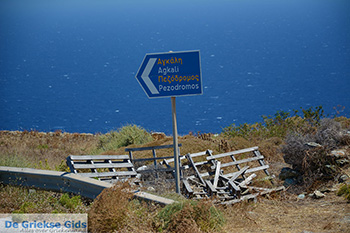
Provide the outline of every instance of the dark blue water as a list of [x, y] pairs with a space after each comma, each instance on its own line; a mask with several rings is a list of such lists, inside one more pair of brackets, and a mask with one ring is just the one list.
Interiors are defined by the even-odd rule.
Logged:
[[35, 129], [41, 131], [61, 129], [68, 132], [106, 132], [130, 123], [139, 125], [151, 131], [162, 131], [170, 134], [172, 130], [170, 98], [149, 100], [134, 77], [146, 53], [192, 50], [200, 50], [203, 82], [203, 96], [177, 97], [178, 130], [181, 135], [191, 131], [216, 132], [233, 123], [252, 123], [261, 120], [261, 115], [272, 115], [279, 110], [288, 111], [322, 105], [328, 114], [334, 114], [336, 105], [346, 106], [343, 115], [350, 116], [350, 0], [265, 0], [170, 1], [54, 0], [49, 1], [39, 0], [0, 0], [0, 130], [26, 130]]

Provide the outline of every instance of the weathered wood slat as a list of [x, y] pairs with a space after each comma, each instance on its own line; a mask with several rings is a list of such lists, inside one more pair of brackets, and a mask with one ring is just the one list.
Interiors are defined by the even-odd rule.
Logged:
[[246, 173], [250, 173], [255, 172], [260, 170], [264, 170], [269, 168], [269, 165], [265, 165], [263, 166], [262, 166], [251, 168], [246, 171]]
[[141, 161], [148, 161], [155, 160], [153, 161], [158, 160], [163, 160], [169, 158], [173, 158], [173, 156], [167, 156], [165, 157], [157, 157], [153, 158], [155, 157], [151, 158], [147, 158], [133, 159], [134, 162]]
[[[253, 152], [256, 157], [262, 156], [261, 155], [260, 151], [256, 150], [258, 151], [255, 151]], [[264, 160], [258, 160], [259, 164], [262, 166], [266, 165], [265, 164]], [[267, 169], [264, 169], [265, 174], [268, 176], [270, 176], [270, 175]], [[271, 182], [273, 183], [272, 180]]]
[[235, 199], [223, 202], [222, 202], [219, 204], [225, 205], [229, 205], [237, 203], [242, 201], [256, 198], [256, 197], [268, 194], [275, 192], [284, 191], [285, 189], [284, 185], [279, 187], [275, 188], [264, 191], [257, 193], [243, 196], [239, 199]]
[[214, 188], [216, 188], [218, 183], [219, 177], [220, 176], [221, 162], [219, 161], [218, 160], [216, 164], [215, 177], [214, 175], [214, 180], [213, 184]]
[[[174, 168], [170, 167], [171, 168], [167, 167], [167, 168], [162, 167], [158, 167], [156, 168], [141, 170], [136, 171], [139, 173], [145, 173], [160, 172], [167, 172], [174, 171]], [[181, 171], [181, 168], [180, 169]]]
[[200, 177], [204, 177], [209, 176], [212, 174], [208, 172], [203, 172], [205, 173], [198, 173]]
[[256, 174], [254, 173], [252, 174], [244, 180], [237, 185], [242, 188], [248, 188], [246, 187], [252, 180], [252, 179], [256, 177]]
[[187, 153], [186, 157], [190, 163], [190, 164], [193, 168], [201, 183], [205, 185], [205, 182], [201, 176], [201, 175], [198, 170], [192, 159], [192, 157], [188, 154]]
[[[206, 150], [208, 151], [197, 152], [199, 153], [188, 154], [193, 158], [206, 155], [207, 154], [209, 153], [207, 152], [212, 150]], [[163, 162], [169, 163], [174, 162], [174, 158], [169, 158], [171, 159], [165, 159], [167, 160]], [[186, 158], [185, 156], [180, 156], [180, 160], [182, 160]]]
[[210, 196], [213, 196], [217, 194], [217, 190], [215, 188], [209, 180], [205, 180], [206, 188], [207, 186]]
[[208, 163], [208, 161], [202, 161], [198, 162], [193, 163], [197, 166], [199, 166], [204, 165]]
[[232, 181], [236, 180], [239, 176], [245, 173], [249, 168], [249, 166], [247, 166], [245, 167], [240, 170], [235, 172], [222, 175], [222, 176], [227, 178], [228, 180], [232, 180]]
[[[250, 173], [255, 172], [261, 170], [268, 169], [269, 167], [269, 165], [263, 165], [265, 166], [256, 167], [249, 169], [247, 169], [245, 173]], [[222, 175], [225, 177], [231, 177], [235, 175], [236, 175], [237, 172], [235, 172], [226, 174]]]
[[264, 191], [268, 191], [271, 189], [269, 188], [258, 187], [252, 186], [251, 186], [246, 187], [250, 190]]
[[82, 161], [91, 160], [122, 160], [129, 159], [129, 156], [127, 155], [71, 155], [68, 157], [72, 160], [84, 160]]
[[76, 164], [74, 165], [75, 169], [91, 169], [108, 168], [126, 168], [133, 167], [133, 164], [131, 163], [96, 163], [92, 164]]
[[194, 183], [199, 187], [205, 187], [205, 185], [199, 182], [195, 179], [195, 176], [191, 176], [186, 178], [188, 179], [186, 180], [189, 180]]
[[228, 180], [228, 184], [229, 188], [233, 194], [236, 194], [239, 198], [241, 195], [241, 191], [240, 187], [235, 184], [234, 183], [234, 182], [230, 180], [229, 182]]
[[248, 148], [240, 150], [224, 153], [216, 155], [214, 155], [206, 157], [207, 160], [211, 160], [220, 158], [228, 156], [240, 154], [250, 152], [257, 150], [258, 150], [258, 147], [250, 147], [252, 148]]
[[185, 193], [190, 197], [192, 197], [194, 192], [193, 191], [189, 183], [185, 178], [183, 181], [183, 186], [185, 189]]
[[106, 172], [88, 173], [75, 173], [77, 174], [84, 177], [103, 177], [126, 176], [136, 176], [137, 174], [136, 172], [130, 171], [118, 171], [114, 172]]
[[[264, 155], [263, 157], [262, 155], [258, 157], [246, 158], [248, 159], [237, 160], [233, 162], [230, 162], [222, 164], [221, 165], [222, 168], [235, 165], [245, 163], [254, 161], [264, 159]], [[214, 169], [214, 166], [212, 166], [212, 169]]]
[[68, 156], [66, 161], [66, 165], [67, 164], [69, 168], [72, 173], [77, 173], [76, 169], [74, 167], [74, 161], [70, 158], [72, 157]]
[[246, 172], [249, 168], [249, 166], [247, 166], [243, 168], [239, 171], [235, 173], [237, 174], [232, 175], [229, 180], [230, 181], [235, 181], [238, 177]]

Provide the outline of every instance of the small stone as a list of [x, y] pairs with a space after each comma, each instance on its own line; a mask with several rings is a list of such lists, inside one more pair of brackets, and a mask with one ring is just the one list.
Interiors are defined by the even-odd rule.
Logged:
[[34, 189], [29, 189], [29, 193], [31, 194], [36, 193], [36, 190]]
[[323, 146], [315, 142], [307, 142], [309, 143], [305, 143], [305, 145], [312, 147], [321, 147]]
[[287, 167], [283, 167], [279, 175], [279, 179], [284, 180], [298, 177], [299, 175], [300, 177], [300, 173], [297, 171]]
[[151, 187], [149, 187], [148, 186], [147, 191], [154, 192], [155, 190], [155, 188]]
[[332, 156], [336, 157], [337, 158], [342, 158], [346, 156], [344, 155], [346, 155], [344, 150], [334, 150], [330, 152]]
[[312, 197], [316, 199], [320, 199], [326, 197], [324, 196], [326, 195], [321, 192], [317, 190], [316, 189], [312, 195]]
[[340, 176], [338, 180], [340, 183], [343, 183], [349, 180], [349, 177], [345, 174], [344, 174]]
[[138, 168], [137, 167], [137, 171], [140, 171], [147, 170], [147, 166], [145, 165], [142, 166]]
[[294, 178], [288, 178], [287, 180], [286, 178], [283, 185], [286, 187], [293, 185], [296, 185], [297, 184], [297, 180]]

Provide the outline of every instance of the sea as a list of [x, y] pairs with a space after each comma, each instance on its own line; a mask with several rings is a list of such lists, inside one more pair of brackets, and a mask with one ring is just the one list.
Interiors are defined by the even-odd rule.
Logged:
[[149, 99], [138, 82], [135, 76], [146, 54], [179, 51], [200, 50], [200, 55], [203, 91], [201, 95], [176, 97], [177, 126], [179, 134], [198, 133], [220, 133], [226, 126], [262, 122], [262, 116], [272, 116], [278, 111], [290, 112], [322, 106], [326, 115], [350, 116], [350, 0], [176, 0], [171, 1], [151, 0], [0, 0], [0, 130], [24, 130], [76, 132], [81, 133], [105, 133], [130, 124], [135, 124], [151, 132], [163, 132], [172, 135], [172, 110], [170, 97]]

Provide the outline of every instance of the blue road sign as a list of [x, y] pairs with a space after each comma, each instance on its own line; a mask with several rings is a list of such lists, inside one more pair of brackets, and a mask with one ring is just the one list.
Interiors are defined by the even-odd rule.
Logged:
[[202, 81], [200, 61], [200, 55], [199, 51], [186, 51], [184, 52], [174, 52], [162, 53], [146, 54], [146, 55], [137, 73], [136, 78], [149, 98], [169, 97], [195, 95], [199, 95], [203, 93], [202, 88]]

